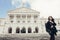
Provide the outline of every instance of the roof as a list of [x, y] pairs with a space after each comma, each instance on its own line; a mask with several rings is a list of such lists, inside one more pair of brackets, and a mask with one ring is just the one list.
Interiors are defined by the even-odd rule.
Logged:
[[8, 11], [8, 13], [12, 13], [10, 12], [15, 13], [41, 13], [37, 11], [29, 8], [24, 7], [20, 7], [22, 8], [18, 8], [13, 10]]

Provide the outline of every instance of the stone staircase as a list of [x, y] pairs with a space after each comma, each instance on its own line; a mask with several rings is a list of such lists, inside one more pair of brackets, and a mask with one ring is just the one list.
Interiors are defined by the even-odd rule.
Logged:
[[[49, 36], [47, 35], [38, 35], [40, 36], [36, 35], [29, 35], [31, 36], [27, 35], [23, 35], [25, 36], [19, 35], [2, 35], [4, 36], [0, 36], [0, 40], [49, 40]], [[56, 40], [60, 40], [60, 36], [58, 36], [57, 35]]]

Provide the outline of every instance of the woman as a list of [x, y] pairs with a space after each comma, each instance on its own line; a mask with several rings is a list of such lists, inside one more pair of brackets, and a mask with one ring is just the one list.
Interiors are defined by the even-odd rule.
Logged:
[[55, 40], [55, 35], [57, 35], [56, 32], [57, 34], [57, 30], [55, 26], [56, 26], [56, 24], [53, 17], [51, 16], [48, 17], [48, 21], [45, 25], [46, 27], [46, 31], [49, 33], [50, 37], [50, 40]]

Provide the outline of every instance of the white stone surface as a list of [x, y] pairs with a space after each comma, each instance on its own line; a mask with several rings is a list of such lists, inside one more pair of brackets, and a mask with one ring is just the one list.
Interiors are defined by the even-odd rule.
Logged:
[[[39, 31], [37, 34], [47, 34], [45, 28], [45, 23], [47, 22], [47, 18], [40, 18], [39, 14], [40, 16], [40, 12], [27, 8], [21, 7], [23, 8], [18, 8], [14, 10], [8, 11], [8, 13], [7, 18], [6, 18], [1, 19], [0, 17], [0, 34], [9, 34], [8, 31], [9, 27], [12, 27], [12, 33], [10, 34], [18, 34], [16, 32], [16, 28], [19, 27], [20, 29], [21, 30], [24, 26], [26, 29], [26, 33], [24, 34], [28, 34], [28, 28], [30, 27], [32, 30], [32, 33], [29, 33], [32, 34], [36, 34], [34, 33], [33, 33], [35, 31], [35, 27], [38, 27], [38, 31]], [[59, 19], [55, 18], [55, 20], [57, 24], [57, 26], [56, 26], [59, 31], [60, 29], [60, 24], [58, 24], [58, 20], [60, 23], [60, 19], [58, 18]], [[10, 15], [13, 15], [13, 19], [10, 19]], [[35, 19], [34, 20], [34, 15], [39, 16]], [[28, 14], [29, 15], [31, 15], [31, 18], [27, 18]], [[22, 15], [25, 15], [26, 17], [26, 18], [22, 18]], [[21, 16], [19, 17], [21, 18], [17, 18], [17, 15]], [[16, 22], [19, 21], [20, 21], [20, 23]], [[10, 22], [13, 21], [13, 23]], [[24, 20], [25, 22], [26, 23], [23, 22]], [[30, 21], [30, 23], [27, 22]], [[34, 22], [35, 20], [36, 22], [37, 23]], [[21, 33], [22, 32], [18, 33], [21, 34]], [[60, 32], [57, 33], [60, 34]]]

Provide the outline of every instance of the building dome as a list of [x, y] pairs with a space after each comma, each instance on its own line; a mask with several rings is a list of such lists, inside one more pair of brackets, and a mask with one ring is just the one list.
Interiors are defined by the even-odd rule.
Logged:
[[22, 2], [21, 4], [21, 8], [22, 7], [30, 8], [31, 7], [29, 2]]

